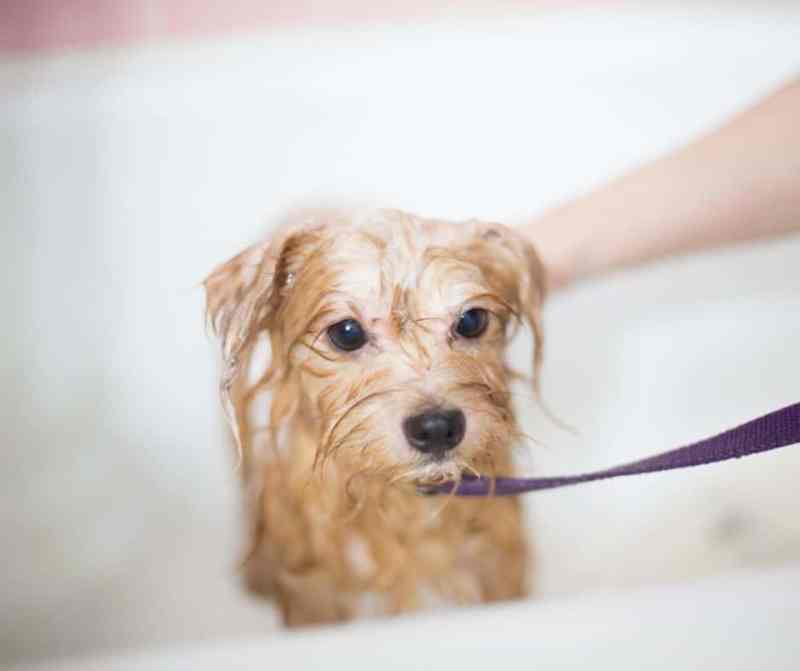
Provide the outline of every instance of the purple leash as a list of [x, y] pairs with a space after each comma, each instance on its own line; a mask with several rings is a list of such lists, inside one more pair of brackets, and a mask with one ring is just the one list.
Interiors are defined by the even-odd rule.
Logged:
[[[625, 476], [663, 471], [719, 462], [767, 451], [800, 442], [800, 402], [775, 411], [709, 438], [637, 461], [604, 470], [570, 476], [535, 478], [521, 478], [499, 477], [495, 478], [464, 476], [458, 485], [455, 494], [461, 496], [485, 496], [493, 493], [499, 496], [506, 496]], [[451, 493], [456, 483], [449, 482], [423, 491], [432, 494]]]

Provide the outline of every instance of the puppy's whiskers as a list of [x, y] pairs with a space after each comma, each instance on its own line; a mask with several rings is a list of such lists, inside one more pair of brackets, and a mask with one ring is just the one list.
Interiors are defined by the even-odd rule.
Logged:
[[377, 400], [394, 393], [401, 393], [405, 390], [396, 388], [386, 389], [370, 393], [353, 402], [337, 419], [322, 441], [322, 451], [327, 452], [330, 448], [336, 432], [343, 423], [353, 412], [365, 404]]

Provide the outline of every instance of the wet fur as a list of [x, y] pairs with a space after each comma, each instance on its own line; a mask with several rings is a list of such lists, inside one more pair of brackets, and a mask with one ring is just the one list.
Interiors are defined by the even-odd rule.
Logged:
[[[441, 604], [484, 602], [522, 597], [527, 593], [529, 557], [519, 502], [514, 498], [464, 499], [420, 496], [415, 484], [461, 477], [461, 473], [513, 473], [512, 450], [520, 436], [510, 403], [511, 372], [504, 361], [504, 347], [521, 321], [534, 330], [534, 384], [543, 352], [539, 313], [543, 298], [543, 269], [532, 247], [508, 227], [475, 221], [455, 223], [421, 218], [399, 211], [320, 211], [294, 212], [270, 241], [251, 247], [213, 272], [205, 282], [209, 322], [222, 341], [223, 361], [221, 392], [238, 451], [252, 533], [244, 571], [251, 589], [275, 597], [287, 625], [333, 622], [368, 614], [398, 613]], [[400, 426], [404, 417], [429, 406], [458, 406], [467, 416], [467, 435], [448, 460], [434, 461], [406, 446]], [[326, 327], [346, 317], [358, 318], [371, 334], [369, 344], [354, 353], [339, 352], [327, 341]], [[490, 311], [490, 329], [476, 341], [461, 339], [451, 330], [455, 318], [471, 306]]]

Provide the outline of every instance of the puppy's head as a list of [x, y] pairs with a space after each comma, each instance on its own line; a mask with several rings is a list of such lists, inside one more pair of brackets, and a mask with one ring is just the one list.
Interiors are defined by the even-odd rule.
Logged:
[[[543, 347], [538, 314], [543, 300], [544, 270], [533, 248], [513, 230], [501, 225], [472, 221], [457, 223], [423, 219], [399, 211], [327, 212], [297, 214], [271, 242], [252, 247], [217, 269], [206, 281], [209, 319], [223, 342], [224, 371], [221, 388], [246, 462], [290, 453], [291, 435], [285, 435], [289, 423], [313, 445], [313, 459], [306, 460], [310, 470], [332, 458], [351, 471], [426, 482], [459, 477], [462, 472], [492, 473], [496, 465], [507, 469], [507, 454], [518, 435], [509, 397], [510, 372], [504, 361], [505, 348], [520, 322], [527, 322], [534, 334], [534, 381]], [[259, 448], [259, 434], [271, 437]], [[271, 400], [260, 392], [270, 390]]]

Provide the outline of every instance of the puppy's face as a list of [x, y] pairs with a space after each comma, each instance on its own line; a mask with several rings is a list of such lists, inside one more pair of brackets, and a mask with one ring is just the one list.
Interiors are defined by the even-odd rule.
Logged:
[[271, 357], [267, 370], [255, 370], [254, 384], [274, 388], [270, 426], [274, 430], [294, 416], [315, 437], [317, 466], [333, 458], [351, 470], [427, 482], [458, 477], [464, 472], [492, 473], [499, 455], [505, 455], [518, 434], [510, 407], [508, 370], [503, 357], [505, 348], [520, 319], [534, 327], [537, 361], [542, 349], [537, 315], [542, 299], [543, 270], [532, 248], [507, 227], [476, 222], [454, 223], [421, 219], [395, 210], [362, 214], [316, 213], [301, 218], [270, 244], [254, 248], [220, 268], [207, 282], [210, 316], [225, 340], [228, 385], [240, 375], [259, 334], [269, 334]]

